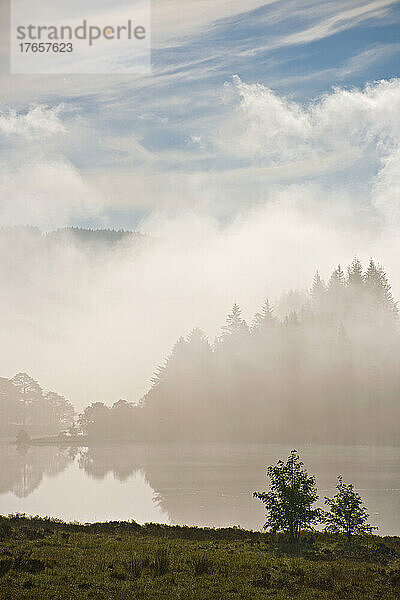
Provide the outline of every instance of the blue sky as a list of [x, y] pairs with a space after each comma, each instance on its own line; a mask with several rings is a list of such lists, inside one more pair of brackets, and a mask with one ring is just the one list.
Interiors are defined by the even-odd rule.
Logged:
[[[70, 166], [93, 188], [101, 208], [97, 210], [71, 212], [70, 221], [79, 224], [136, 227], [153, 209], [171, 205], [171, 197], [178, 195], [178, 206], [196, 187], [195, 196], [201, 195], [207, 174], [244, 168], [269, 166], [263, 157], [230, 152], [214, 138], [222, 125], [231, 119], [241, 96], [234, 93], [236, 74], [245, 85], [260, 84], [280, 98], [296, 102], [299, 107], [314, 103], [337, 87], [347, 89], [362, 88], [369, 82], [397, 78], [399, 73], [400, 39], [400, 2], [391, 0], [301, 0], [252, 1], [244, 3], [237, 0], [195, 1], [186, 6], [181, 0], [168, 3], [154, 0], [152, 5], [153, 19], [152, 74], [147, 76], [8, 76], [3, 68], [1, 106], [5, 120], [10, 109], [23, 117], [36, 105], [46, 106], [50, 112], [62, 106], [57, 118], [70, 133], [49, 145], [53, 163], [56, 157]], [[0, 139], [0, 148], [12, 153], [17, 163], [21, 145], [11, 136], [3, 135]], [[217, 214], [223, 218], [236, 210], [226, 200]], [[257, 202], [263, 182], [259, 182], [252, 193]], [[368, 164], [356, 167], [361, 171], [372, 166]], [[230, 195], [229, 189], [219, 190], [222, 195]]]

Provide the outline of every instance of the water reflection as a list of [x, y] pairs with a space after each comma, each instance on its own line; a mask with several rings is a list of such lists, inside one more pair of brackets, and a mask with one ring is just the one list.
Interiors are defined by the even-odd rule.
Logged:
[[19, 448], [11, 445], [2, 445], [0, 448], [0, 495], [10, 491], [18, 498], [27, 498], [35, 489], [39, 487], [45, 474], [51, 477], [55, 477], [64, 471], [73, 458], [74, 450], [70, 449], [63, 451], [50, 447], [39, 447], [34, 450], [23, 447]]
[[[152, 521], [215, 526], [240, 525], [247, 528], [259, 529], [263, 521], [263, 507], [251, 497], [251, 491], [265, 489], [265, 467], [288, 454], [290, 447], [278, 445], [178, 444], [149, 445], [145, 444], [116, 445], [109, 444], [77, 449], [48, 447], [33, 447], [23, 451], [11, 445], [0, 445], [0, 515], [15, 512], [56, 516], [69, 520], [89, 521], [93, 520], [134, 519], [139, 522]], [[315, 473], [321, 496], [332, 495], [338, 473], [355, 484], [365, 499], [371, 515], [371, 523], [379, 525], [381, 534], [397, 534], [400, 530], [400, 449], [388, 448], [309, 446], [298, 449], [310, 472]]]

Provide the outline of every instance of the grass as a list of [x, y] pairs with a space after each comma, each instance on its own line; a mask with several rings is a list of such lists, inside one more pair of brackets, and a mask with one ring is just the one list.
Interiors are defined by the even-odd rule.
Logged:
[[294, 546], [286, 543], [283, 537], [234, 528], [210, 529], [118, 522], [86, 525], [68, 524], [52, 519], [27, 518], [21, 514], [6, 518], [0, 516], [0, 600], [86, 600], [165, 600], [290, 599], [302, 600], [349, 599], [366, 600], [371, 599], [396, 600], [400, 599], [400, 538], [371, 536], [355, 540], [350, 546], [339, 536], [316, 533], [306, 535], [300, 545]]

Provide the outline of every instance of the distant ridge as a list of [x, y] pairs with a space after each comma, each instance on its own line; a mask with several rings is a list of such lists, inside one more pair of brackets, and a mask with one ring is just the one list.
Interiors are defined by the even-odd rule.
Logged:
[[138, 231], [134, 231], [122, 229], [112, 229], [108, 228], [100, 229], [96, 229], [71, 226], [57, 229], [53, 231], [43, 232], [37, 227], [26, 225], [19, 225], [12, 227], [4, 227], [0, 228], [0, 240], [14, 243], [18, 245], [23, 244], [23, 246], [34, 244], [57, 245], [63, 245], [72, 242], [81, 246], [88, 246], [92, 248], [110, 248], [122, 242], [137, 242], [149, 240], [149, 236]]
[[74, 238], [78, 241], [85, 242], [115, 243], [134, 238], [143, 238], [147, 237], [146, 234], [136, 231], [121, 229], [96, 229], [76, 227], [64, 227], [44, 234], [47, 239], [55, 239]]

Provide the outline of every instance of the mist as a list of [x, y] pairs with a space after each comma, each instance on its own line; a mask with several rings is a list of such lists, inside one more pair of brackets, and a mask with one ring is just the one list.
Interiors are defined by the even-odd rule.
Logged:
[[[303, 106], [278, 96], [260, 84], [248, 86], [236, 78], [221, 91], [226, 113], [217, 131], [202, 132], [192, 143], [224, 160], [234, 153], [241, 166], [230, 172], [220, 169], [204, 173], [171, 171], [167, 180], [159, 159], [148, 161], [116, 175], [110, 170], [108, 185], [90, 169], [76, 168], [73, 148], [84, 135], [78, 126], [83, 123], [76, 109], [37, 107], [24, 114], [4, 111], [0, 119], [0, 132], [12, 147], [1, 168], [2, 192], [1, 273], [2, 277], [1, 322], [4, 343], [1, 348], [2, 376], [9, 377], [22, 370], [31, 374], [49, 389], [56, 389], [69, 398], [78, 410], [95, 401], [111, 404], [120, 398], [137, 403], [150, 388], [152, 374], [168, 355], [177, 339], [199, 326], [212, 343], [234, 302], [239, 304], [249, 324], [267, 297], [283, 319], [286, 315], [281, 297], [291, 290], [308, 290], [317, 269], [326, 280], [337, 265], [348, 265], [356, 255], [365, 265], [371, 257], [385, 266], [396, 296], [400, 290], [397, 235], [398, 214], [397, 199], [400, 132], [394, 107], [400, 93], [398, 80], [371, 85], [362, 90], [336, 90]], [[93, 234], [77, 236], [73, 229], [51, 234], [54, 230], [84, 222], [94, 229], [119, 228], [116, 208], [127, 210], [128, 203], [139, 216], [134, 229], [143, 235], [126, 235], [105, 243], [93, 243]], [[39, 139], [48, 141], [34, 157], [26, 158]], [[108, 190], [114, 183], [119, 194], [118, 206]], [[157, 206], [152, 206], [148, 197], [158, 192]], [[135, 181], [134, 197], [130, 181]]]
[[[238, 301], [249, 323], [267, 297], [275, 306], [285, 291], [308, 288], [316, 268], [327, 277], [335, 265], [348, 263], [355, 253], [365, 259], [371, 254], [380, 257], [386, 253], [376, 251], [376, 240], [366, 240], [364, 232], [356, 232], [360, 240], [358, 247], [354, 245], [355, 236], [335, 230], [332, 219], [326, 214], [317, 214], [318, 204], [306, 217], [300, 207], [284, 206], [282, 202], [258, 209], [222, 227], [213, 219], [191, 214], [172, 218], [151, 216], [155, 226], [147, 236], [133, 236], [107, 244], [99, 243], [94, 250], [89, 235], [78, 241], [72, 230], [54, 236], [24, 227], [1, 232], [1, 269], [3, 284], [1, 315], [3, 336], [7, 342], [2, 345], [2, 375], [10, 377], [19, 370], [31, 373], [49, 388], [60, 390], [79, 409], [95, 400], [110, 403], [122, 398], [137, 402], [147, 390], [154, 370], [169, 353], [177, 338], [188, 333], [195, 327], [201, 327], [213, 342], [233, 303]], [[396, 282], [396, 270], [388, 271]]]

